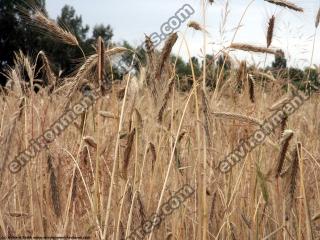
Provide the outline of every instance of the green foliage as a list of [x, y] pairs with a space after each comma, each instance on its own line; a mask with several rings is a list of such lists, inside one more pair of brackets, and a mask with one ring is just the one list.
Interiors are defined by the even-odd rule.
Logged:
[[[210, 88], [211, 89], [215, 88], [216, 84], [217, 74], [217, 66], [215, 62], [214, 56], [212, 55], [207, 54], [206, 57], [206, 86]], [[203, 66], [203, 61], [202, 64]]]
[[[24, 8], [24, 14], [28, 14], [36, 7], [42, 10], [46, 13], [44, 0], [28, 0], [23, 2], [15, 0], [0, 0], [0, 71], [2, 71], [4, 66], [13, 64], [14, 52], [21, 50], [25, 53], [34, 56], [41, 50], [45, 51], [55, 71], [64, 70], [64, 75], [69, 74], [74, 70], [78, 60], [83, 58], [83, 54], [81, 50], [74, 46], [69, 46], [61, 42], [57, 41], [41, 30], [35, 27], [30, 27], [23, 17], [20, 9]], [[100, 36], [108, 43], [112, 40], [113, 32], [111, 26], [97, 25], [93, 30], [92, 36], [88, 39], [89, 26], [83, 24], [82, 17], [77, 15], [74, 8], [70, 6], [66, 6], [62, 8], [60, 16], [57, 17], [57, 23], [62, 27], [69, 30], [76, 36], [81, 47], [86, 54], [90, 54], [94, 52], [94, 48], [97, 36]], [[0, 83], [4, 84], [5, 79], [1, 78]]]
[[191, 60], [191, 62], [190, 61], [187, 63], [179, 56], [180, 57], [174, 56], [172, 57], [172, 61], [177, 61], [176, 64], [176, 72], [179, 77], [187, 76], [192, 77], [192, 71], [191, 64], [192, 63], [193, 68], [196, 79], [197, 78], [200, 76], [201, 72], [201, 67], [199, 63], [199, 61], [196, 57], [192, 57]]
[[[67, 75], [73, 72], [79, 60], [83, 59], [83, 52], [87, 55], [94, 53], [97, 38], [100, 36], [104, 39], [107, 47], [112, 47], [113, 30], [110, 25], [106, 26], [102, 24], [97, 25], [93, 28], [91, 36], [88, 36], [89, 32], [89, 26], [84, 24], [81, 16], [77, 15], [74, 8], [67, 5], [62, 8], [61, 13], [56, 20], [59, 25], [73, 33], [77, 38], [81, 48], [69, 45], [55, 40], [43, 31], [29, 25], [21, 15], [21, 9], [24, 8], [24, 14], [31, 13], [35, 8], [40, 9], [46, 14], [45, 5], [45, 0], [26, 0], [22, 1], [14, 0], [0, 0], [0, 71], [2, 71], [5, 65], [13, 65], [14, 53], [21, 49], [26, 54], [34, 56], [41, 50], [46, 53], [52, 65], [53, 71], [63, 70], [63, 75]], [[319, 74], [317, 70], [312, 68], [306, 68], [304, 71], [296, 68], [287, 68], [287, 61], [283, 52], [279, 50], [276, 55], [271, 67], [260, 70], [263, 71], [270, 70], [274, 75], [276, 79], [283, 79], [291, 82], [299, 88], [304, 90], [308, 82], [319, 87]], [[147, 54], [142, 46], [135, 48], [126, 41], [121, 45], [131, 50], [121, 56], [116, 63], [118, 67], [111, 69], [110, 63], [107, 63], [107, 78], [120, 79], [130, 70], [130, 66], [132, 62], [134, 53], [136, 53], [136, 60], [133, 64], [133, 69], [139, 70], [141, 65], [146, 65]], [[221, 54], [216, 61], [213, 55], [206, 55], [206, 85], [212, 89], [215, 88], [216, 81], [220, 76], [222, 81], [226, 79], [230, 76], [231, 70], [231, 62], [228, 56]], [[176, 63], [176, 72], [180, 80], [185, 79], [187, 90], [192, 84], [192, 64], [196, 80], [201, 77], [203, 62], [199, 62], [198, 58], [192, 57], [190, 62], [185, 62], [182, 58], [172, 55], [172, 61]], [[0, 84], [5, 83], [5, 78], [0, 74]]]
[[282, 50], [278, 50], [276, 56], [275, 54], [275, 59], [273, 63], [272, 62], [272, 67], [277, 70], [286, 68], [287, 66], [287, 60], [286, 60], [284, 52]]
[[[14, 52], [20, 49], [25, 52], [30, 51], [31, 48], [34, 51], [38, 51], [41, 45], [42, 39], [38, 34], [32, 34], [32, 32], [28, 30], [28, 27], [25, 21], [21, 18], [21, 14], [19, 9], [24, 8], [26, 13], [31, 12], [32, 10], [31, 5], [36, 6], [41, 9], [44, 9], [46, 3], [42, 0], [27, 0], [23, 1], [9, 0], [0, 0], [0, 72], [6, 64], [12, 65], [14, 56]], [[0, 74], [0, 84], [4, 84], [5, 78]]]
[[98, 24], [100, 25], [96, 25], [93, 30], [93, 36], [92, 34], [93, 39], [97, 39], [100, 35], [105, 42], [105, 43], [109, 43], [113, 36], [113, 31], [110, 25], [105, 26], [102, 24]]
[[[48, 43], [52, 46], [45, 46], [46, 51], [51, 60], [58, 69], [64, 70], [64, 74], [69, 74], [73, 71], [75, 64], [75, 59], [80, 59], [84, 57], [80, 49], [74, 46], [70, 46], [58, 41], [52, 41], [52, 40]], [[66, 6], [62, 8], [60, 16], [57, 17], [57, 21], [59, 25], [67, 29], [71, 32], [76, 36], [81, 47], [84, 51], [87, 54], [93, 51], [93, 49], [87, 40], [87, 34], [89, 30], [89, 26], [83, 26], [82, 20], [81, 16], [77, 16], [74, 8], [70, 6]]]

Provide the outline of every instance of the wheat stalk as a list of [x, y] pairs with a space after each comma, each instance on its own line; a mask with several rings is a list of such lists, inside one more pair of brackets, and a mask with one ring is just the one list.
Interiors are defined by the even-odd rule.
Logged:
[[[204, 128], [208, 143], [209, 143], [209, 146], [212, 146], [212, 143], [210, 133], [210, 128], [211, 122], [209, 114], [210, 110], [210, 109], [207, 97], [205, 92], [202, 88], [201, 90], [201, 95], [202, 105], [202, 109], [204, 117]], [[184, 136], [185, 132], [181, 133], [182, 137], [179, 137], [179, 143], [181, 139]]]

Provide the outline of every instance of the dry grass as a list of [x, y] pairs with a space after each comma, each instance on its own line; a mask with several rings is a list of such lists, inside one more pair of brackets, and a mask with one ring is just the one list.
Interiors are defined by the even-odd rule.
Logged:
[[[111, 92], [100, 100], [101, 104], [95, 106], [88, 113], [84, 127], [85, 136], [82, 143], [78, 129], [72, 126], [49, 147], [51, 156], [50, 165], [46, 152], [42, 153], [35, 158], [17, 175], [12, 175], [5, 167], [2, 179], [2, 202], [4, 210], [1, 219], [6, 227], [2, 231], [2, 235], [26, 235], [31, 233], [35, 235], [53, 235], [59, 232], [64, 235], [90, 236], [94, 239], [99, 239], [100, 231], [105, 225], [101, 217], [106, 211], [107, 192], [110, 187], [110, 178], [115, 156], [113, 152], [118, 134], [120, 135], [118, 153], [119, 164], [116, 168], [107, 234], [109, 240], [115, 231], [119, 231], [119, 236], [126, 235], [126, 228], [133, 230], [155, 210], [171, 152], [175, 151], [174, 162], [163, 199], [168, 199], [170, 194], [185, 183], [191, 183], [197, 190], [200, 186], [196, 183], [200, 176], [199, 145], [196, 135], [196, 116], [193, 99], [188, 105], [185, 119], [182, 123], [183, 134], [178, 136], [179, 147], [174, 151], [171, 142], [177, 130], [186, 100], [185, 94], [177, 92], [165, 93], [167, 104], [159, 100], [158, 107], [163, 109], [161, 125], [157, 125], [157, 113], [149, 103], [152, 99], [148, 89], [144, 89], [139, 93], [142, 101], [137, 101], [134, 106], [135, 110], [133, 116], [130, 108], [125, 108], [123, 116], [123, 127], [119, 134], [117, 129], [120, 122], [118, 115], [122, 102]], [[204, 120], [205, 138], [211, 137], [211, 144], [207, 151], [209, 168], [207, 173], [208, 179], [207, 198], [209, 205], [209, 216], [208, 240], [218, 235], [220, 239], [226, 239], [231, 235], [244, 240], [255, 234], [263, 238], [284, 224], [281, 213], [288, 209], [296, 214], [298, 219], [290, 218], [293, 222], [300, 221], [300, 230], [290, 233], [295, 236], [302, 235], [306, 232], [304, 215], [298, 212], [305, 212], [301, 206], [302, 199], [296, 198], [292, 193], [295, 188], [298, 196], [300, 183], [296, 171], [291, 170], [291, 179], [290, 201], [278, 194], [274, 180], [262, 181], [260, 185], [255, 185], [256, 174], [255, 165], [259, 158], [260, 170], [260, 179], [266, 177], [272, 159], [277, 159], [278, 152], [273, 145], [265, 144], [249, 154], [247, 160], [238, 164], [230, 174], [224, 175], [215, 168], [220, 160], [238, 143], [239, 139], [244, 138], [262, 124], [261, 118], [268, 110], [268, 103], [277, 102], [282, 92], [269, 92], [264, 96], [257, 88], [254, 114], [249, 112], [248, 99], [237, 96], [238, 101], [234, 102], [226, 95], [216, 104], [209, 106], [219, 112], [212, 112], [213, 121]], [[25, 105], [36, 107], [41, 116], [33, 118], [31, 108], [25, 108], [21, 118], [14, 121], [10, 120], [19, 109], [19, 100], [11, 91], [5, 101], [1, 100], [1, 139], [11, 146], [7, 159], [12, 159], [28, 145], [28, 140], [39, 135], [62, 113], [62, 109], [55, 108], [66, 100], [66, 95], [34, 95], [33, 102], [27, 96]], [[177, 239], [197, 239], [199, 225], [194, 214], [198, 209], [196, 203], [200, 193], [197, 191], [195, 195], [166, 219], [160, 227], [153, 235], [153, 239], [165, 239], [169, 233]], [[319, 98], [315, 96], [305, 106], [288, 121], [288, 125], [296, 131], [296, 136], [303, 144], [302, 153], [307, 149], [316, 160], [318, 148], [316, 133], [320, 127], [318, 123], [319, 113], [313, 111]], [[320, 212], [316, 202], [317, 194], [313, 200], [310, 194], [313, 190], [314, 184], [318, 184], [319, 164], [310, 158], [305, 163], [305, 171], [316, 173], [305, 176], [306, 190], [312, 216]], [[203, 109], [203, 113], [208, 112], [207, 101], [201, 92], [199, 106]], [[95, 158], [101, 159], [99, 177], [96, 181]], [[133, 194], [137, 191], [134, 198], [129, 198], [124, 189], [127, 181]], [[227, 216], [233, 224], [233, 232], [223, 227]], [[260, 194], [269, 195], [270, 202], [265, 206], [261, 203]], [[281, 156], [277, 173], [287, 164]], [[78, 154], [83, 148], [83, 143], [87, 144], [86, 156]], [[308, 126], [304, 119], [305, 115], [311, 116]], [[297, 160], [292, 161], [293, 169], [297, 169]], [[97, 201], [93, 205], [89, 202], [97, 195]], [[234, 113], [234, 109], [241, 109], [242, 115]], [[97, 131], [101, 133], [99, 138], [88, 137], [96, 135]], [[250, 229], [243, 219], [244, 215], [250, 224]], [[1, 151], [5, 156], [6, 149], [5, 144]], [[76, 92], [74, 97], [78, 100], [80, 92]], [[94, 119], [94, 111], [101, 111]], [[73, 174], [76, 161], [79, 166]], [[98, 129], [97, 118], [102, 121]], [[127, 101], [131, 101], [133, 96], [127, 96]], [[122, 200], [121, 213], [118, 203]], [[281, 185], [287, 182], [279, 178]], [[274, 135], [273, 142], [277, 141], [278, 137]], [[279, 239], [281, 235], [281, 231], [276, 234]], [[286, 207], [281, 209], [285, 200]], [[200, 147], [204, 144], [200, 138]], [[319, 221], [315, 217], [314, 225]], [[227, 109], [231, 113], [224, 113]], [[210, 115], [204, 119], [211, 119]], [[249, 198], [252, 204], [248, 204]]]
[[[122, 240], [128, 238], [131, 232], [139, 227], [185, 184], [190, 184], [196, 192], [177, 209], [163, 219], [161, 225], [148, 237], [156, 240], [171, 239], [202, 239], [319, 239], [320, 186], [319, 97], [317, 93], [280, 126], [281, 138], [273, 131], [265, 142], [254, 149], [241, 161], [234, 165], [231, 172], [224, 174], [218, 168], [220, 161], [254, 133], [270, 115], [284, 106], [291, 97], [275, 77], [244, 61], [237, 66], [231, 65], [228, 75], [222, 70], [213, 76], [215, 82], [221, 79], [217, 94], [209, 89], [200, 89], [202, 78], [192, 77], [190, 91], [180, 91], [174, 64], [170, 59], [170, 54], [179, 36], [173, 33], [167, 40], [161, 52], [153, 49], [151, 40], [147, 36], [147, 64], [139, 76], [126, 75], [119, 83], [114, 83], [109, 91], [104, 92], [97, 102], [40, 153], [24, 166], [21, 172], [13, 175], [6, 167], [18, 154], [29, 146], [31, 140], [42, 134], [69, 107], [83, 97], [84, 92], [80, 90], [83, 85], [97, 87], [101, 86], [105, 73], [103, 67], [105, 60], [128, 50], [120, 47], [106, 49], [102, 40], [98, 40], [97, 53], [87, 57], [75, 73], [53, 91], [48, 91], [49, 86], [44, 86], [37, 94], [32, 90], [37, 60], [20, 53], [16, 54], [15, 64], [5, 72], [10, 83], [2, 94], [0, 100], [0, 153], [3, 157], [0, 173], [0, 228], [2, 236], [88, 236], [92, 239]], [[230, 48], [253, 52], [277, 54], [276, 50], [245, 44], [231, 43]], [[50, 85], [55, 85], [55, 76], [50, 67], [49, 60], [42, 51], [37, 57], [42, 59], [42, 66]], [[50, 26], [55, 34], [69, 34]], [[263, 85], [260, 80], [261, 76], [267, 79]], [[65, 38], [66, 42], [76, 41]]]

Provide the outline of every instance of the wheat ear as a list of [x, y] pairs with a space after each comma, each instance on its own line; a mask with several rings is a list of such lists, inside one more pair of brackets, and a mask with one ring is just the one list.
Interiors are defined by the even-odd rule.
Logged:
[[259, 126], [262, 126], [263, 124], [263, 122], [255, 118], [250, 117], [248, 116], [235, 113], [223, 112], [212, 112], [213, 116], [219, 118], [224, 118], [234, 120], [236, 120], [248, 123]]
[[71, 32], [66, 30], [62, 28], [54, 21], [50, 19], [43, 13], [40, 10], [36, 9], [34, 13], [30, 17], [32, 23], [43, 30], [49, 32], [52, 36], [61, 41], [69, 45], [78, 46], [79, 46], [79, 43], [77, 39]]
[[273, 49], [257, 46], [248, 44], [240, 43], [233, 43], [228, 47], [230, 48], [244, 51], [260, 53], [266, 53], [275, 55], [279, 54], [276, 52], [278, 51]]
[[296, 188], [298, 172], [299, 168], [299, 158], [301, 155], [301, 143], [298, 143], [295, 147], [291, 154], [292, 160], [291, 168], [288, 191], [288, 199], [287, 212], [286, 214], [288, 218], [289, 216], [289, 209], [290, 211], [293, 205], [294, 197]]
[[297, 5], [286, 0], [264, 0], [266, 1], [273, 4], [283, 7], [288, 8], [295, 11], [302, 12], [304, 11], [303, 8], [297, 6]]
[[267, 48], [269, 48], [271, 46], [273, 38], [274, 33], [275, 21], [275, 17], [273, 14], [272, 17], [269, 19], [267, 33]]
[[284, 163], [284, 162], [289, 145], [291, 138], [292, 140], [293, 134], [294, 134], [292, 130], [285, 130], [283, 134], [282, 138], [280, 142], [280, 150], [276, 163], [277, 165], [275, 169], [275, 176], [277, 179], [280, 175], [281, 174]]
[[315, 27], [318, 28], [320, 21], [320, 8], [319, 8], [317, 13], [315, 23]]

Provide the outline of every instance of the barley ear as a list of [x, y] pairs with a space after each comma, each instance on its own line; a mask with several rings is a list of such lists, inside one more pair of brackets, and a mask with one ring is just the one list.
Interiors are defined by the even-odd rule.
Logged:
[[299, 7], [295, 4], [286, 0], [264, 0], [266, 1], [273, 4], [286, 8], [299, 12], [303, 12], [304, 11], [303, 8]]
[[277, 179], [280, 175], [281, 174], [284, 163], [284, 162], [289, 145], [290, 140], [292, 139], [293, 135], [294, 134], [292, 130], [285, 130], [283, 134], [282, 138], [280, 142], [280, 150], [276, 163], [277, 164], [275, 170], [275, 176]]
[[248, 83], [248, 88], [250, 101], [253, 103], [255, 102], [255, 82], [252, 76], [250, 75], [249, 74]]
[[293, 151], [291, 153], [292, 162], [291, 167], [291, 171], [289, 177], [289, 184], [287, 196], [288, 203], [287, 204], [286, 215], [288, 219], [290, 215], [290, 210], [292, 209], [294, 198], [296, 187], [298, 174], [299, 166], [299, 158], [301, 155], [301, 143], [298, 143], [295, 147]]
[[52, 155], [49, 152], [47, 155], [48, 173], [49, 171], [50, 181], [50, 190], [51, 198], [55, 215], [58, 217], [61, 215], [61, 210], [60, 197], [57, 179], [52, 163], [53, 159]]
[[275, 17], [273, 14], [272, 17], [269, 19], [267, 33], [267, 47], [268, 49], [271, 45], [273, 38], [275, 23]]
[[317, 13], [315, 23], [315, 27], [318, 28], [320, 21], [320, 8], [319, 8]]
[[172, 33], [174, 34], [171, 34], [167, 40], [166, 39], [165, 45], [161, 53], [160, 58], [157, 64], [156, 70], [155, 71], [155, 79], [158, 80], [160, 79], [165, 64], [169, 59], [172, 49], [178, 38], [178, 37], [177, 33]]
[[102, 37], [99, 37], [97, 42], [97, 46], [98, 62], [98, 69], [97, 67], [98, 72], [98, 76], [99, 86], [101, 90], [102, 91], [103, 91], [103, 87], [105, 75], [105, 54], [104, 56], [105, 49], [105, 45], [103, 40]]
[[149, 143], [149, 147], [148, 151], [150, 151], [152, 156], [151, 162], [152, 172], [154, 171], [154, 167], [156, 162], [157, 157], [155, 145], [151, 142]]
[[124, 153], [124, 158], [122, 170], [122, 174], [124, 179], [127, 179], [128, 172], [128, 168], [130, 160], [131, 153], [133, 145], [136, 132], [136, 130], [134, 127], [133, 129], [130, 133], [127, 138], [127, 142], [126, 147]]
[[172, 77], [169, 81], [167, 89], [165, 93], [164, 94], [162, 102], [160, 109], [158, 113], [158, 115], [157, 119], [159, 123], [162, 123], [163, 119], [163, 115], [165, 110], [167, 106], [167, 104], [173, 89], [175, 80], [175, 77]]

